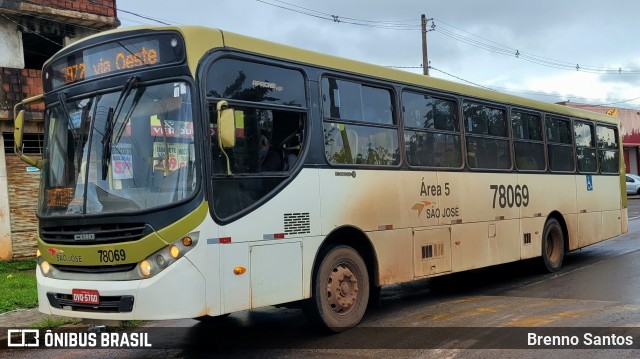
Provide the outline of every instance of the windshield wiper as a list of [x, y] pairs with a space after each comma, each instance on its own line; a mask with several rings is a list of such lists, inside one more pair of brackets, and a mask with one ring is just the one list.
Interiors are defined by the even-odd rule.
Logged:
[[124, 105], [124, 102], [131, 92], [133, 88], [138, 81], [138, 76], [132, 76], [127, 81], [114, 107], [110, 107], [107, 116], [103, 137], [101, 142], [103, 146], [102, 151], [102, 159], [101, 163], [102, 175], [102, 180], [106, 180], [109, 165], [111, 157], [112, 137], [115, 124]]
[[[58, 100], [60, 104], [60, 107], [64, 116], [64, 118], [67, 122], [70, 129], [72, 129], [72, 120], [66, 103], [67, 101], [66, 94], [64, 91], [60, 91], [59, 93], [58, 91]], [[76, 137], [75, 130], [71, 131], [74, 138]]]

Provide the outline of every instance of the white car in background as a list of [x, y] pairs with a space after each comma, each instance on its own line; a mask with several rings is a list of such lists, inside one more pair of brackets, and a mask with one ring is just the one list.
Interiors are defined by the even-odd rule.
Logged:
[[640, 176], [633, 174], [626, 174], [626, 190], [627, 194], [629, 194], [640, 195]]

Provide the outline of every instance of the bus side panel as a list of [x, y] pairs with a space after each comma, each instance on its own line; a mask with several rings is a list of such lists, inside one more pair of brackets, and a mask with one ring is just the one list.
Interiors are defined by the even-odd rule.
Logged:
[[451, 230], [449, 226], [443, 228], [439, 228], [419, 230], [414, 231], [414, 268], [416, 278], [443, 273], [451, 271]]
[[520, 217], [516, 203], [515, 189], [518, 184], [518, 176], [510, 174], [460, 172], [438, 172], [438, 183], [442, 190], [442, 194], [434, 199], [440, 209], [439, 213], [440, 225], [449, 225], [460, 222], [464, 223], [516, 219]]
[[417, 180], [416, 184], [402, 176], [412, 176], [405, 172], [372, 170], [350, 170], [331, 169], [320, 171], [320, 187], [322, 222], [322, 233], [326, 235], [339, 226], [350, 225], [367, 232], [376, 231], [382, 228], [408, 228], [407, 220], [412, 213], [417, 218], [417, 212], [411, 209], [411, 205], [406, 202], [405, 198], [419, 198], [420, 191], [419, 172], [414, 175]]
[[234, 274], [234, 267], [242, 267], [247, 268], [250, 272], [249, 259], [249, 243], [240, 243], [220, 244], [220, 266], [222, 286], [221, 285], [222, 295], [222, 313], [228, 313], [250, 309], [250, 292], [250, 275], [246, 273], [242, 275], [238, 275]]
[[579, 214], [583, 211], [590, 212], [616, 210], [621, 209], [620, 192], [621, 194], [619, 176], [608, 176], [596, 175], [590, 176], [591, 180], [589, 186], [586, 175], [576, 175], [577, 208]]
[[621, 234], [622, 229], [620, 222], [622, 218], [620, 210], [621, 203], [619, 198], [620, 190], [619, 176], [576, 175], [576, 188], [578, 219], [578, 233], [577, 246], [572, 246], [571, 249], [580, 248], [615, 236]]
[[[232, 243], [243, 242], [260, 242], [274, 240], [273, 234], [284, 233], [286, 239], [312, 236], [320, 234], [321, 219], [318, 180], [318, 172], [314, 169], [304, 169], [297, 177], [272, 198], [257, 209], [249, 213], [237, 220], [220, 227], [220, 237], [231, 237]], [[299, 215], [305, 217], [304, 222], [309, 225], [302, 229], [292, 229], [291, 232], [297, 232], [296, 234], [286, 233], [287, 224], [292, 224], [288, 219], [290, 215]]]
[[521, 207], [521, 217], [535, 217], [539, 215], [546, 217], [553, 211], [557, 211], [563, 214], [577, 214], [575, 182], [574, 176], [570, 175], [560, 175], [546, 174], [542, 175], [536, 174], [519, 174], [519, 181], [521, 186], [527, 186], [528, 195], [529, 199], [527, 205]]
[[490, 222], [482, 222], [453, 225], [451, 228], [451, 235], [453, 239], [452, 252], [452, 268], [454, 272], [480, 268], [487, 266], [515, 261], [520, 259], [521, 253], [520, 242], [516, 239], [520, 230], [520, 222], [518, 218], [513, 220], [505, 220]]
[[[578, 247], [577, 224], [576, 181], [574, 175], [550, 174], [519, 174], [519, 184], [523, 190], [526, 185], [526, 192], [528, 199], [520, 208], [520, 214], [521, 218], [530, 218], [541, 217], [545, 219], [553, 212], [559, 212], [566, 223], [569, 237], [569, 248], [574, 249]], [[544, 229], [544, 221], [538, 230], [542, 233]]]
[[[309, 249], [317, 249], [321, 221], [318, 176], [318, 171], [314, 169], [304, 169], [295, 179], [259, 208], [235, 221], [220, 227], [220, 237], [229, 237], [232, 243], [228, 244], [220, 244], [220, 273], [222, 280], [222, 296], [223, 314], [252, 308], [252, 298], [255, 307], [278, 304], [289, 301], [302, 299], [309, 296], [303, 289], [303, 278], [309, 284], [314, 259], [308, 255], [303, 259], [303, 253], [309, 252], [300, 248], [309, 240]], [[286, 293], [268, 293], [274, 288], [284, 287], [288, 288]], [[234, 274], [234, 268], [239, 266], [246, 268], [246, 273], [238, 275]], [[284, 268], [295, 271], [296, 278], [289, 278], [287, 273], [281, 272]], [[253, 271], [262, 271], [266, 268], [273, 268], [270, 273], [253, 273]], [[280, 240], [275, 234], [284, 235]], [[283, 247], [271, 246], [283, 244]], [[255, 247], [256, 253], [251, 252]], [[297, 223], [304, 222], [304, 226]]]
[[606, 211], [602, 212], [603, 234], [602, 240], [608, 239], [622, 234], [622, 227], [620, 223], [623, 218], [622, 211], [620, 210], [615, 210], [611, 211]]
[[205, 278], [206, 300], [206, 311], [201, 315], [207, 315], [216, 316], [222, 314], [221, 307], [221, 293], [220, 270], [220, 246], [215, 239], [219, 237], [218, 232], [219, 227], [215, 224], [211, 218], [207, 217], [201, 225], [195, 230], [200, 233], [197, 248], [188, 253], [187, 257], [202, 274]]
[[[274, 304], [294, 301], [302, 298], [302, 277], [303, 273], [302, 268], [302, 242], [288, 242], [290, 243], [263, 244], [250, 247], [251, 267], [251, 308], [257, 308]], [[278, 263], [274, 263], [274, 258], [279, 258]]]
[[303, 289], [303, 299], [310, 298], [311, 296], [311, 292], [313, 273], [313, 267], [318, 255], [318, 251], [326, 236], [316, 236], [314, 237], [305, 237], [302, 243], [303, 251], [302, 255], [303, 271], [302, 283]]
[[[532, 218], [521, 218], [521, 234], [520, 239], [522, 244], [521, 251], [521, 259], [533, 258], [541, 256], [541, 248], [542, 229], [544, 226], [546, 218], [542, 217], [536, 217]], [[524, 240], [525, 235], [531, 240]]]
[[414, 278], [414, 265], [410, 260], [414, 255], [411, 229], [400, 229], [402, 230], [384, 231], [377, 231], [369, 232], [368, 235], [374, 247], [378, 262], [378, 271], [379, 285], [385, 285], [409, 281]]
[[577, 216], [578, 223], [577, 230], [577, 241], [580, 248], [600, 241], [603, 237], [602, 216], [601, 212], [591, 212], [589, 213], [579, 213]]

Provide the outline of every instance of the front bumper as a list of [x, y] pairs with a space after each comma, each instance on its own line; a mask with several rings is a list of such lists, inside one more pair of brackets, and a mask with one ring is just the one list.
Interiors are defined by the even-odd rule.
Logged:
[[[125, 281], [82, 281], [62, 280], [44, 277], [38, 267], [37, 272], [39, 311], [48, 314], [70, 317], [109, 320], [152, 320], [192, 318], [207, 314], [204, 276], [200, 273], [187, 258], [181, 258], [166, 269], [149, 279]], [[98, 290], [100, 297], [100, 305], [78, 305], [73, 303], [71, 295], [73, 289], [83, 289]]]

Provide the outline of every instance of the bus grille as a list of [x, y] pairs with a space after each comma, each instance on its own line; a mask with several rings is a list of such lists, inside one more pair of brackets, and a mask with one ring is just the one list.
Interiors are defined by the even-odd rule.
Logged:
[[81, 273], [104, 273], [123, 272], [127, 272], [133, 270], [137, 265], [137, 263], [131, 263], [133, 264], [128, 264], [108, 266], [75, 266], [59, 265], [55, 265], [55, 268], [59, 270], [64, 272]]
[[121, 313], [131, 312], [133, 308], [134, 298], [133, 296], [100, 296], [100, 304], [82, 304], [73, 302], [72, 296], [67, 294], [54, 293], [48, 292], [47, 296], [50, 305], [55, 308], [64, 309], [69, 309], [73, 311], [98, 312]]
[[47, 243], [60, 244], [88, 245], [100, 243], [128, 242], [138, 240], [152, 232], [152, 228], [142, 223], [122, 223], [118, 224], [113, 224], [66, 226], [62, 226], [40, 227], [40, 238]]

